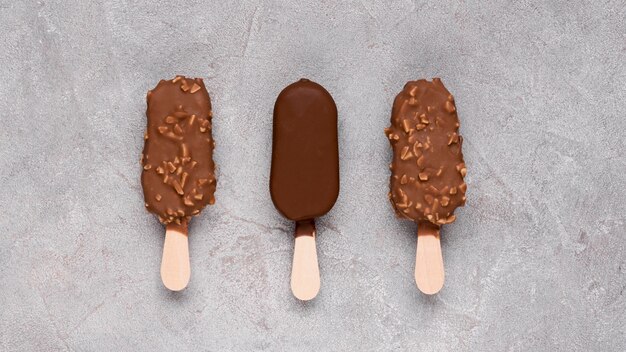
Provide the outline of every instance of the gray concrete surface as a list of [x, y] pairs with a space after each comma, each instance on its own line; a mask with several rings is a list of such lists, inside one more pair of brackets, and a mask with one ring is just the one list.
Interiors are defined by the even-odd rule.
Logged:
[[[625, 131], [626, 127], [626, 7], [623, 1], [553, 1], [451, 2], [267, 1], [247, 4], [215, 1], [0, 1], [0, 183], [0, 351], [388, 351], [626, 351], [626, 195]], [[407, 79], [440, 76], [457, 99], [468, 169], [468, 206], [458, 212], [458, 220], [442, 232], [447, 282], [441, 294], [426, 298], [416, 290], [412, 276], [415, 247], [415, 225], [395, 219], [386, 199], [390, 151], [382, 130], [388, 123], [392, 100]], [[192, 277], [188, 290], [177, 294], [165, 291], [158, 275], [164, 228], [144, 209], [139, 179], [146, 92], [160, 80], [177, 74], [203, 77], [213, 98], [218, 178], [217, 204], [194, 220], [190, 230]], [[280, 89], [303, 76], [323, 84], [336, 99], [340, 114], [341, 193], [334, 209], [318, 221], [322, 290], [315, 301], [304, 304], [291, 297], [288, 283], [292, 250], [291, 225], [273, 209], [268, 190], [273, 102]]]

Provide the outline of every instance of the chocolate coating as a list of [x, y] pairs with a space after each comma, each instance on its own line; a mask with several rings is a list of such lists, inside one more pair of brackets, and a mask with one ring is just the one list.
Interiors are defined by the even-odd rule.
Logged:
[[211, 122], [212, 115], [210, 98], [202, 80], [198, 78], [193, 79], [178, 76], [172, 80], [161, 80], [157, 86], [147, 94], [147, 130], [144, 136], [145, 142], [142, 158], [143, 171], [141, 178], [146, 206], [149, 211], [158, 215], [161, 222], [165, 224], [174, 223], [180, 224], [189, 221], [192, 215], [196, 215], [208, 204], [215, 204], [214, 193], [216, 188], [215, 167], [212, 157], [214, 145]]
[[456, 217], [452, 214], [456, 208], [465, 204], [465, 194], [467, 186], [464, 182], [466, 171], [461, 148], [463, 138], [458, 134], [459, 122], [453, 97], [438, 78], [434, 78], [432, 82], [421, 80], [408, 82], [395, 99], [392, 110], [391, 125], [385, 132], [393, 148], [393, 159], [390, 166], [391, 173], [389, 198], [398, 217], [412, 220], [416, 222], [427, 221], [439, 225], [453, 222]]
[[274, 205], [286, 218], [296, 221], [310, 219], [324, 215], [332, 208], [338, 196], [339, 190], [339, 167], [337, 125], [337, 108], [331, 96], [322, 86], [307, 79], [302, 79], [285, 88], [279, 95], [274, 106], [273, 125], [273, 144], [270, 183], [270, 191]]

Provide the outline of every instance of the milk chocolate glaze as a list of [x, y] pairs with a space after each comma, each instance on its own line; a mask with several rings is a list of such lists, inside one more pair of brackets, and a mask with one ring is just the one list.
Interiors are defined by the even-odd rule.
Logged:
[[398, 217], [418, 222], [425, 221], [438, 225], [454, 222], [455, 218], [453, 213], [456, 208], [465, 204], [466, 198], [465, 194], [467, 187], [463, 179], [467, 172], [462, 153], [462, 138], [459, 134], [459, 121], [453, 97], [438, 78], [434, 78], [432, 82], [421, 80], [408, 82], [394, 100], [391, 118], [391, 126], [385, 130], [393, 150], [393, 158], [390, 166], [391, 172], [389, 199]]
[[331, 96], [322, 86], [307, 79], [302, 79], [285, 88], [279, 95], [274, 106], [273, 123], [273, 142], [270, 187], [271, 196], [275, 206], [286, 218], [296, 221], [311, 219], [324, 215], [333, 207], [339, 192], [339, 166], [337, 124], [337, 108]]
[[163, 224], [185, 224], [208, 204], [215, 204], [214, 194], [216, 187], [215, 167], [212, 157], [214, 146], [211, 121], [212, 117], [210, 97], [202, 80], [178, 76], [171, 80], [161, 80], [157, 86], [147, 94], [147, 129], [144, 136], [145, 142], [141, 160], [143, 168], [141, 177], [146, 207], [150, 212], [155, 213]]

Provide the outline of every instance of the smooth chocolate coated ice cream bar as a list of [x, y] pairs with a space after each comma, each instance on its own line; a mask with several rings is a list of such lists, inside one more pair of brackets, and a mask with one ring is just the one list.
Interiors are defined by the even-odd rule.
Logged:
[[161, 80], [157, 86], [147, 94], [147, 130], [144, 136], [145, 143], [141, 161], [143, 168], [141, 179], [144, 193], [146, 207], [150, 212], [155, 213], [163, 224], [185, 224], [208, 204], [215, 204], [214, 194], [216, 187], [215, 167], [212, 157], [214, 146], [211, 121], [212, 115], [210, 98], [202, 79], [177, 76], [171, 80]]
[[302, 79], [282, 89], [274, 105], [272, 157], [270, 181], [270, 191], [273, 203], [279, 212], [288, 219], [295, 221], [295, 233], [294, 250], [291, 279], [291, 288], [295, 297], [301, 300], [312, 300], [320, 290], [320, 278], [316, 247], [316, 234], [314, 218], [324, 215], [333, 207], [339, 192], [339, 164], [337, 122], [338, 114], [336, 105], [329, 92], [320, 85], [307, 79]]
[[466, 185], [463, 180], [466, 172], [462, 151], [462, 138], [459, 134], [459, 122], [453, 97], [438, 78], [434, 78], [432, 82], [426, 80], [410, 81], [396, 97], [393, 106], [390, 127], [385, 130], [393, 150], [389, 198], [397, 216], [417, 222], [426, 221], [439, 225], [450, 223], [455, 220], [454, 209], [465, 204]]
[[294, 221], [309, 220], [324, 215], [333, 207], [339, 192], [339, 164], [337, 130], [337, 108], [331, 95], [320, 85], [307, 79], [302, 79], [285, 88], [279, 95], [275, 103], [273, 125], [273, 145], [270, 184], [270, 189], [273, 202], [277, 209], [287, 218]]

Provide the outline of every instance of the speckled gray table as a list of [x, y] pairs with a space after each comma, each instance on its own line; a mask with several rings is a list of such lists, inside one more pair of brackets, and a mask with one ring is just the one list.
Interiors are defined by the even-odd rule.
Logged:
[[[396, 350], [461, 351], [622, 351], [626, 349], [626, 175], [625, 138], [626, 122], [626, 7], [623, 1], [510, 1], [479, 5], [473, 2], [356, 2], [261, 1], [254, 5], [196, 1], [0, 1], [0, 183], [0, 350], [7, 351], [199, 351], [307, 351], [373, 351]], [[440, 76], [456, 97], [468, 171], [468, 206], [458, 212], [458, 220], [442, 232], [447, 281], [440, 295], [428, 298], [417, 291], [412, 276], [415, 247], [414, 224], [396, 220], [387, 201], [390, 149], [382, 130], [388, 123], [392, 100], [407, 79]], [[192, 277], [188, 290], [177, 294], [165, 291], [158, 274], [164, 228], [144, 208], [139, 179], [146, 92], [160, 80], [179, 73], [204, 78], [213, 99], [218, 177], [217, 204], [193, 221], [190, 231]], [[288, 286], [292, 248], [291, 225], [274, 210], [268, 190], [273, 102], [281, 88], [303, 76], [323, 84], [336, 99], [340, 116], [341, 193], [333, 210], [318, 222], [322, 291], [315, 301], [304, 304], [293, 299]]]

